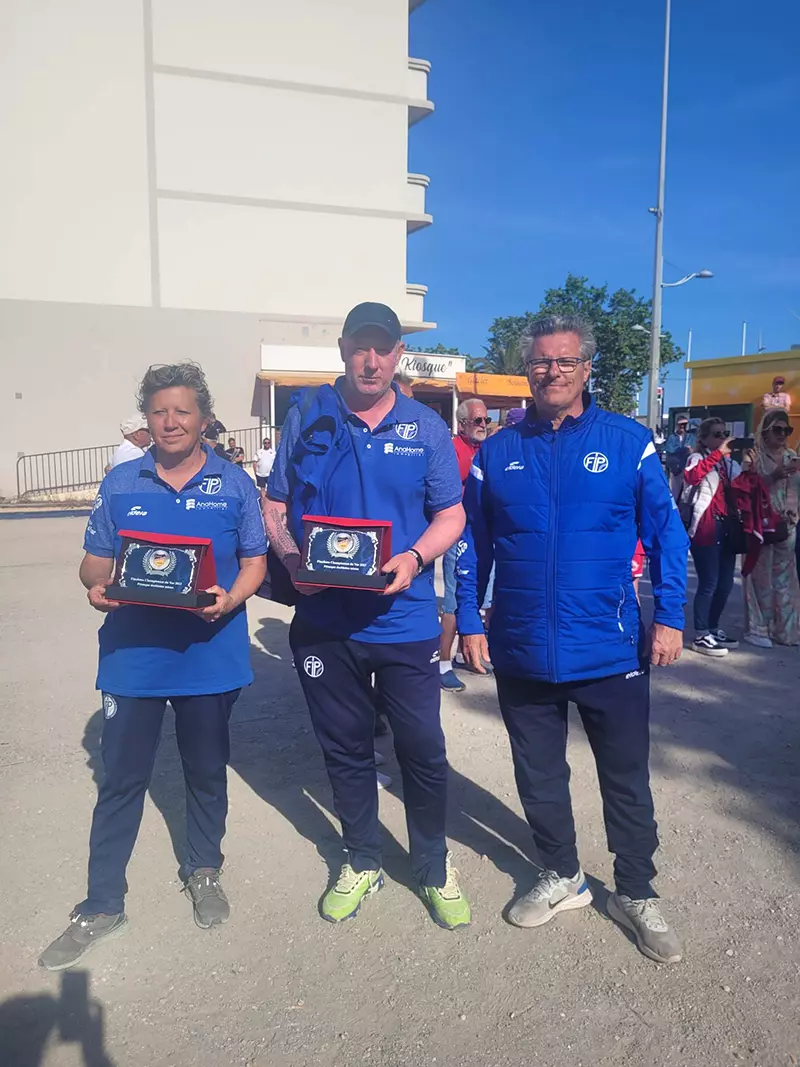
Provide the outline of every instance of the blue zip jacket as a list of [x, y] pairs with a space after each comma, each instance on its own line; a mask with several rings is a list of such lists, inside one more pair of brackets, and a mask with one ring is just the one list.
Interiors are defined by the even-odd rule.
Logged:
[[631, 560], [640, 537], [648, 557], [655, 604], [655, 621], [677, 629], [684, 627], [688, 540], [657, 455], [650, 431], [631, 419], [599, 410], [587, 393], [582, 416], [565, 419], [558, 431], [536, 417], [534, 408], [519, 426], [502, 430], [485, 442], [475, 459], [467, 481], [464, 502], [468, 522], [459, 549], [457, 569], [457, 625], [463, 635], [483, 632], [479, 611], [493, 562], [496, 568], [489, 642], [492, 661], [499, 671], [553, 683], [610, 676], [638, 669], [645, 654], [643, 626], [631, 576]]

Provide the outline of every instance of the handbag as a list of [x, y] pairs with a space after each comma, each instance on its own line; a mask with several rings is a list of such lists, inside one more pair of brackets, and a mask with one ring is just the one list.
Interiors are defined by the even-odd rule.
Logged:
[[700, 488], [699, 484], [691, 486], [687, 485], [681, 493], [677, 504], [680, 517], [685, 529], [688, 531], [691, 526], [693, 518], [695, 501]]
[[745, 532], [744, 525], [732, 491], [730, 476], [727, 466], [723, 459], [723, 465], [719, 472], [723, 482], [723, 489], [726, 505], [725, 525], [729, 550], [735, 555], [745, 555], [748, 551], [748, 538]]

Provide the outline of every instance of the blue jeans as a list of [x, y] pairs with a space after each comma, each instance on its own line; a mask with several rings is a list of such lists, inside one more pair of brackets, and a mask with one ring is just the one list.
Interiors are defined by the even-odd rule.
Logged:
[[721, 617], [734, 584], [736, 556], [731, 552], [723, 520], [717, 519], [717, 544], [705, 546], [690, 546], [697, 574], [697, 590], [693, 605], [694, 627], [698, 638], [718, 629]]

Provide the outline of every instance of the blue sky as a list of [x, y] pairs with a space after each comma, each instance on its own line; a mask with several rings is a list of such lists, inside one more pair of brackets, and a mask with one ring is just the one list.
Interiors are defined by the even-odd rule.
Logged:
[[[411, 15], [411, 54], [432, 61], [429, 90], [437, 111], [410, 130], [409, 168], [432, 176], [427, 205], [435, 224], [409, 237], [408, 280], [429, 285], [425, 316], [440, 327], [424, 338], [479, 353], [493, 317], [536, 309], [546, 288], [560, 285], [569, 271], [651, 296], [654, 222], [647, 209], [656, 199], [663, 31], [662, 0], [574, 0], [558, 3], [529, 0], [429, 0]], [[692, 327], [694, 359], [738, 354], [743, 320], [748, 321], [748, 351], [756, 352], [760, 329], [768, 351], [800, 343], [800, 293], [800, 76], [796, 54], [800, 35], [800, 2], [790, 0], [748, 4], [741, 0], [674, 0], [665, 223], [665, 281], [702, 267], [713, 270], [716, 278], [665, 291], [664, 322], [682, 348]], [[668, 404], [682, 400], [682, 370], [673, 366], [668, 379]]]

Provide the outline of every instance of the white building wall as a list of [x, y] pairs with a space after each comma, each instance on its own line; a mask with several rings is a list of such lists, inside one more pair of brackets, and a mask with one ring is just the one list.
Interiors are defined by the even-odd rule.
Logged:
[[406, 68], [408, 53], [409, 0], [209, 0], [154, 0], [154, 57], [156, 64], [256, 78], [373, 93], [406, 94]]
[[424, 289], [406, 287], [406, 229], [426, 224], [423, 183], [408, 187], [407, 125], [428, 112], [426, 70], [408, 68], [408, 0], [4, 0], [0, 6], [0, 234], [0, 417], [6, 430], [0, 452], [0, 496], [12, 494], [16, 454], [105, 443], [118, 437], [118, 423], [133, 407], [132, 384], [150, 362], [202, 357], [214, 391], [225, 395], [227, 425], [244, 425], [259, 408], [252, 396], [261, 340], [328, 345], [348, 309], [363, 298], [391, 303], [409, 329], [424, 328]]
[[0, 10], [0, 298], [149, 305], [151, 297], [144, 83], [145, 69], [142, 4], [114, 0], [81, 0], [77, 4], [58, 0], [2, 0]]

